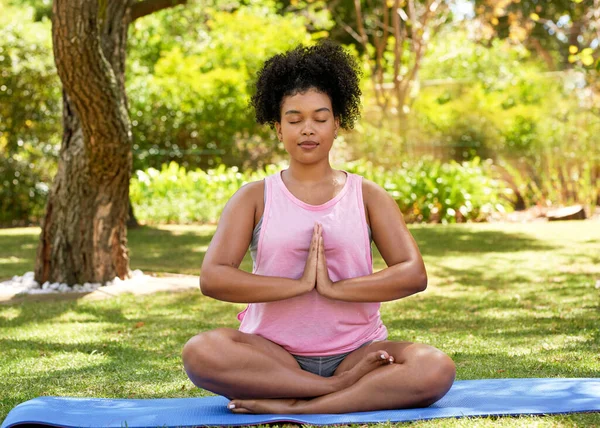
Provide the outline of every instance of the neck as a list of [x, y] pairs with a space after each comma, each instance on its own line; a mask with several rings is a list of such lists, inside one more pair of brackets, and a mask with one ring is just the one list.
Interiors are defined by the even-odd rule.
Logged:
[[329, 162], [329, 159], [325, 159], [321, 162], [313, 164], [302, 164], [291, 159], [289, 167], [286, 174], [288, 177], [295, 181], [307, 183], [314, 183], [321, 182], [332, 176], [333, 170]]

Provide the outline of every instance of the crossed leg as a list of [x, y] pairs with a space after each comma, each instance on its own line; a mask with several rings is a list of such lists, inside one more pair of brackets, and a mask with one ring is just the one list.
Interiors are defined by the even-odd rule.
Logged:
[[184, 367], [191, 381], [197, 386], [230, 398], [306, 398], [319, 396], [342, 390], [351, 386], [367, 373], [383, 365], [390, 365], [389, 354], [385, 351], [367, 353], [351, 367], [335, 376], [325, 378], [302, 370], [294, 358], [280, 346], [259, 336], [243, 333], [234, 329], [222, 328], [198, 334], [188, 341], [184, 347], [182, 355]]
[[324, 378], [301, 370], [293, 357], [279, 346], [263, 338], [229, 329], [220, 329], [196, 335], [185, 345], [183, 353], [184, 366], [190, 378], [197, 386], [231, 398], [230, 406], [235, 413], [338, 413], [424, 406], [430, 405], [441, 398], [450, 388], [455, 376], [455, 368], [451, 359], [440, 351], [427, 345], [389, 341], [375, 342], [354, 351], [345, 358], [331, 378]]

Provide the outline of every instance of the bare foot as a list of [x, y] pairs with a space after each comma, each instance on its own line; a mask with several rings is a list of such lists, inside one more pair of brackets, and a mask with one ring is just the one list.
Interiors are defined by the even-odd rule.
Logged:
[[378, 350], [379, 351], [372, 352], [364, 356], [355, 366], [348, 370], [347, 370], [336, 376], [343, 380], [343, 385], [342, 390], [352, 385], [365, 375], [377, 368], [385, 365], [394, 364], [394, 357], [389, 355], [386, 351]]
[[245, 414], [249, 413], [256, 414], [288, 414], [301, 413], [298, 404], [306, 400], [290, 399], [247, 399], [249, 400], [234, 399], [228, 404], [228, 408], [234, 413], [241, 413]]

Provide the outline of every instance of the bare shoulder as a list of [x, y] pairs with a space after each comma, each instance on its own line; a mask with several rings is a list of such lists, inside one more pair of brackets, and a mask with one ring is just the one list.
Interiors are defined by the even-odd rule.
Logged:
[[259, 181], [251, 182], [245, 184], [237, 190], [235, 194], [229, 199], [228, 205], [236, 206], [241, 204], [245, 206], [250, 206], [257, 207], [258, 202], [262, 202], [263, 198], [264, 190], [264, 179]]
[[362, 185], [363, 199], [367, 206], [372, 205], [379, 203], [383, 200], [393, 201], [393, 199], [383, 187], [376, 183], [363, 177], [362, 181]]
[[241, 217], [249, 219], [251, 223], [255, 225], [263, 214], [264, 208], [264, 180], [262, 180], [248, 183], [239, 188], [233, 196], [228, 201], [223, 211], [221, 218], [220, 223], [225, 219], [232, 217], [237, 221], [241, 221]]
[[264, 182], [250, 182], [243, 186], [230, 198], [221, 214], [217, 228], [203, 261], [203, 267], [218, 264], [239, 267], [251, 241], [253, 228], [256, 220], [256, 216], [262, 202], [262, 194], [264, 187]]
[[257, 181], [251, 182], [245, 184], [241, 187], [240, 187], [236, 193], [239, 197], [252, 199], [258, 196], [262, 197], [264, 190], [264, 180]]

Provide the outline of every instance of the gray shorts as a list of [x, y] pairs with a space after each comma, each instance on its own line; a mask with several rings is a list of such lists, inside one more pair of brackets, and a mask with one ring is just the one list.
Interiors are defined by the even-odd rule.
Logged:
[[[306, 356], [292, 355], [298, 363], [302, 370], [324, 377], [331, 377], [337, 368], [346, 357], [353, 351], [350, 351], [345, 353], [327, 356]], [[371, 343], [370, 341], [358, 347], [360, 348]]]

